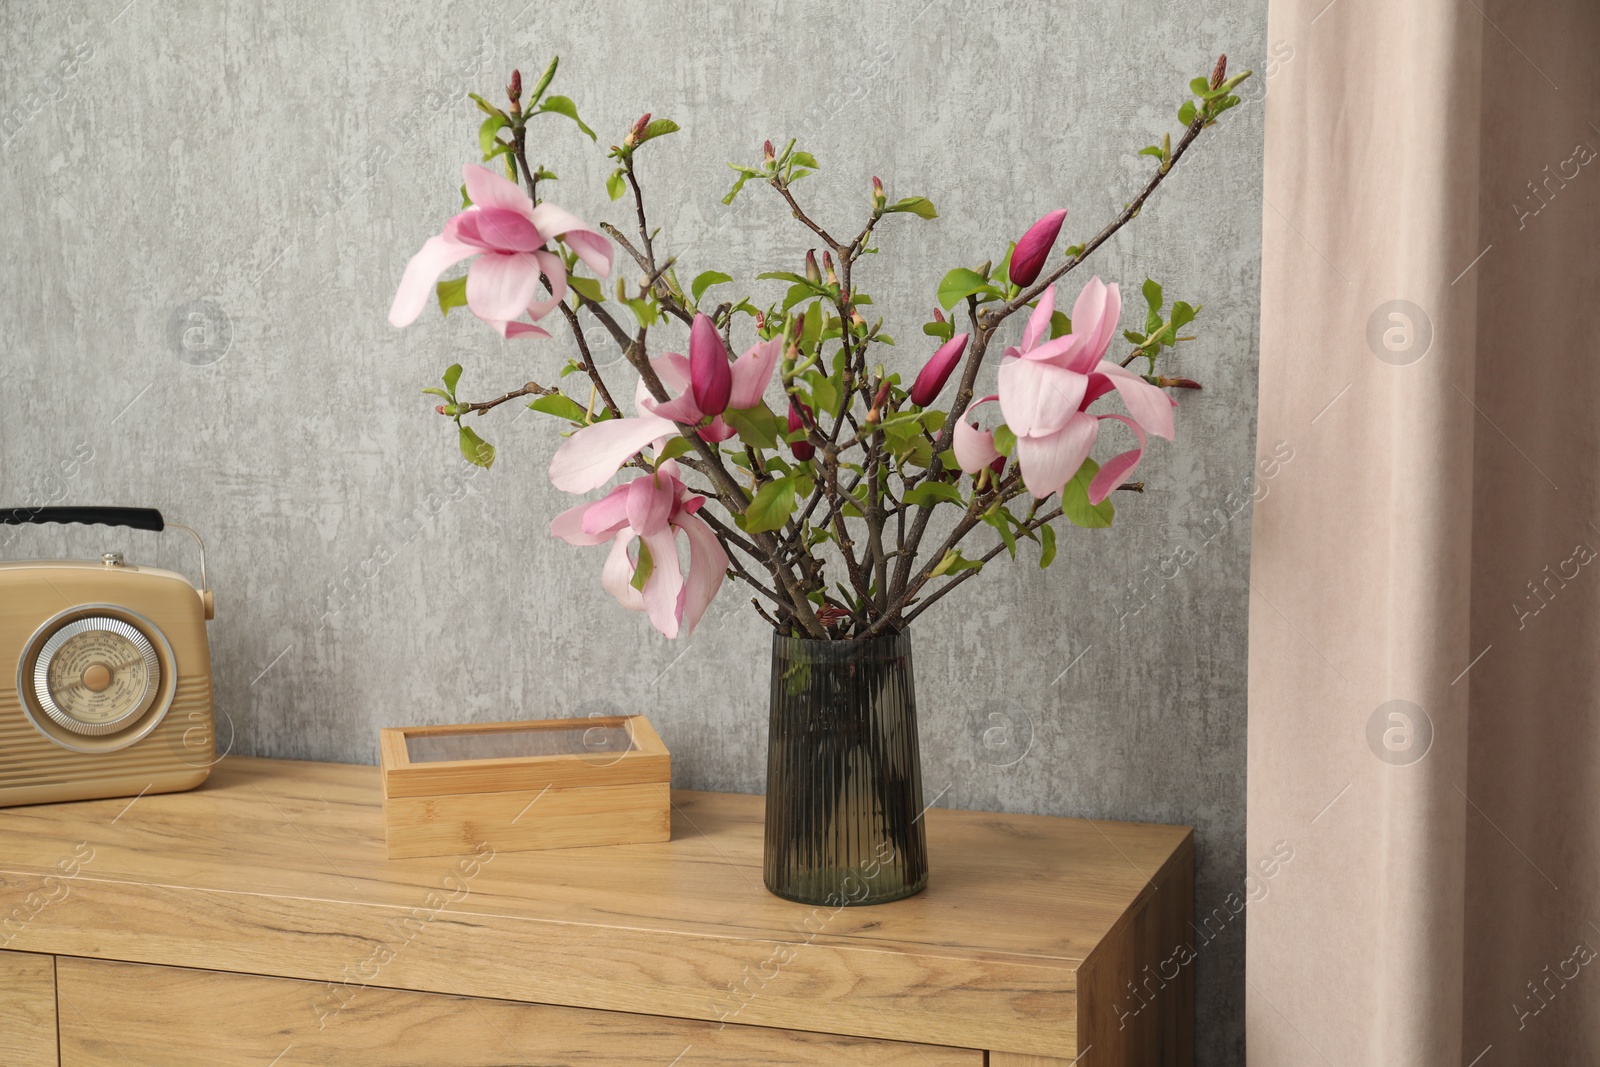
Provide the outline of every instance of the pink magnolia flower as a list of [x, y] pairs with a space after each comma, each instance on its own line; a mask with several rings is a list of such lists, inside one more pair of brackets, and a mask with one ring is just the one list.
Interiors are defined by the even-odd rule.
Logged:
[[[1096, 442], [1101, 418], [1113, 417], [1133, 428], [1139, 446], [1108, 461], [1090, 484], [1090, 502], [1100, 503], [1138, 463], [1149, 433], [1170, 440], [1174, 436], [1173, 400], [1138, 375], [1104, 359], [1120, 316], [1120, 295], [1116, 284], [1106, 286], [1097, 276], [1084, 287], [1073, 307], [1073, 333], [1047, 341], [1055, 298], [1054, 285], [1045, 291], [1031, 315], [1020, 346], [1007, 348], [999, 373], [999, 401], [1006, 423], [1017, 436], [1016, 456], [1026, 487], [1039, 500], [1059, 490], [1074, 476]], [[1085, 408], [1113, 388], [1119, 393], [1131, 417], [1087, 415]]]
[[1030, 227], [1016, 245], [1011, 258], [1009, 268], [1009, 278], [1013, 284], [1024, 287], [1033, 283], [1039, 276], [1057, 237], [1067, 213], [1066, 209], [1058, 209], [1047, 214]]
[[[481, 165], [467, 164], [462, 169], [472, 207], [448, 220], [441, 234], [429, 239], [408, 264], [388, 315], [392, 325], [402, 327], [414, 322], [432, 294], [440, 274], [455, 264], [476, 256], [467, 275], [466, 295], [469, 309], [506, 337], [549, 334], [532, 323], [516, 321], [525, 311], [533, 323], [557, 306], [567, 293], [566, 271], [561, 257], [547, 247], [552, 239], [559, 239], [600, 276], [608, 276], [612, 263], [611, 241], [566, 211], [547, 202], [535, 206], [525, 192], [513, 182]], [[549, 282], [550, 296], [536, 300], [542, 275]]]
[[966, 332], [954, 336], [940, 347], [924, 366], [915, 380], [910, 391], [910, 401], [920, 407], [926, 407], [939, 395], [964, 354], [969, 338]]
[[[678, 434], [678, 423], [699, 427], [698, 434], [707, 441], [718, 442], [733, 436], [736, 431], [717, 414], [708, 425], [700, 426], [710, 413], [699, 408], [693, 389], [691, 360], [678, 353], [666, 353], [650, 362], [667, 390], [678, 395], [665, 402], [655, 400], [639, 381], [634, 404], [641, 414], [634, 418], [613, 419], [583, 427], [566, 440], [553, 456], [549, 472], [552, 483], [563, 491], [582, 493], [600, 487], [639, 451], [662, 438]], [[738, 410], [757, 407], [772, 376], [783, 344], [781, 336], [754, 345], [730, 365], [727, 400], [723, 408]], [[728, 365], [718, 340], [718, 358]]]
[[[646, 611], [653, 626], [668, 638], [691, 633], [723, 582], [730, 561], [711, 528], [696, 514], [706, 499], [690, 493], [677, 476], [677, 464], [669, 459], [654, 474], [646, 474], [620, 486], [601, 499], [563, 512], [550, 523], [551, 534], [574, 545], [613, 544], [602, 572], [602, 584], [626, 609]], [[648, 549], [651, 568], [641, 588], [634, 588], [639, 553], [629, 554], [636, 540]], [[687, 537], [689, 557], [687, 573], [679, 565], [678, 534]]]

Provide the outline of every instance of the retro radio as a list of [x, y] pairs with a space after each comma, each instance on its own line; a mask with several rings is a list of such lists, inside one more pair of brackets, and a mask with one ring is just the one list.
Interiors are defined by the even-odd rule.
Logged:
[[[212, 681], [205, 621], [213, 617], [212, 593], [205, 586], [204, 544], [200, 542], [200, 588], [177, 573], [129, 564], [116, 552], [93, 561], [0, 561], [0, 663], [15, 663], [14, 685], [0, 680], [0, 806], [181, 791], [202, 784], [215, 760]], [[46, 523], [78, 523], [159, 531], [171, 527], [201, 538], [187, 527], [165, 522], [155, 509], [84, 507], [13, 508], [0, 513], [0, 526]]]

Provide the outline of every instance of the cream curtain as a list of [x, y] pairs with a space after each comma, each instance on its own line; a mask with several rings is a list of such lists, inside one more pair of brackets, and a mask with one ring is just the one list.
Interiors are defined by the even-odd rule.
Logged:
[[1600, 517], [1596, 470], [1600, 443], [1600, 2], [1582, 0], [1270, 0], [1258, 476], [1251, 578], [1247, 1048], [1252, 1065], [1543, 1065], [1600, 1063]]

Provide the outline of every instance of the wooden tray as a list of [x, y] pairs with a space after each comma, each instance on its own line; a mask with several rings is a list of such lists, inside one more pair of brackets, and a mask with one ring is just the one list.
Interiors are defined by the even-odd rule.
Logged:
[[380, 730], [380, 756], [388, 853], [391, 858], [471, 854], [492, 837], [495, 850], [512, 851], [665, 841], [670, 839], [670, 755], [645, 716], [612, 716], [482, 724], [388, 728]]

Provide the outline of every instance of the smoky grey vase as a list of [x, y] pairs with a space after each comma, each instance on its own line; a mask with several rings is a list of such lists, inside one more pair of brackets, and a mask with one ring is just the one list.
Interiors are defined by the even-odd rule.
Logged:
[[764, 869], [766, 887], [775, 895], [801, 903], [834, 907], [878, 904], [914, 895], [927, 886], [928, 866], [924, 832], [920, 762], [910, 637], [904, 633], [855, 641], [828, 641], [775, 635], [772, 658]]

